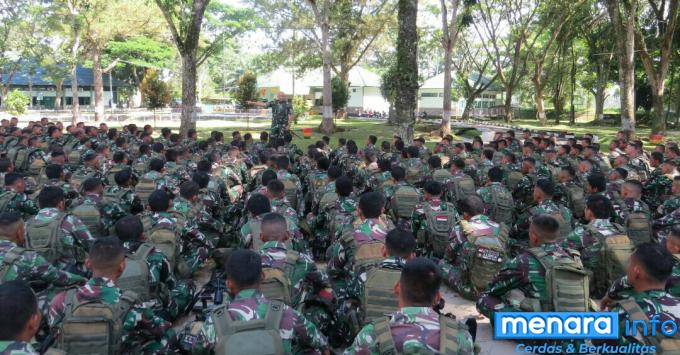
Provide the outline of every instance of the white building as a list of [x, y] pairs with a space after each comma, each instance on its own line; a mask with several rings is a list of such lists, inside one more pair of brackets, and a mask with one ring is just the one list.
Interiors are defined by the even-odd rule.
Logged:
[[[426, 80], [420, 88], [419, 92], [418, 101], [419, 112], [429, 115], [440, 115], [442, 111], [444, 99], [444, 72], [437, 75]], [[473, 114], [483, 115], [483, 112], [492, 107], [503, 105], [503, 89], [499, 84], [493, 83], [480, 95], [475, 100]], [[462, 115], [466, 102], [465, 98], [462, 97], [457, 100], [452, 100], [451, 109], [452, 107], [452, 115], [457, 116]], [[468, 80], [471, 84], [477, 81], [479, 77], [477, 73], [471, 73]], [[455, 76], [452, 82], [453, 92], [462, 93], [462, 89], [457, 87]], [[481, 81], [487, 83], [490, 79], [482, 77]]]

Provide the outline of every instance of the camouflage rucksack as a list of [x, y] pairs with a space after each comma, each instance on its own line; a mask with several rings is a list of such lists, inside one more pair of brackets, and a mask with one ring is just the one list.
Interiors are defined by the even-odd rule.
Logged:
[[507, 226], [512, 226], [514, 219], [514, 201], [510, 192], [504, 189], [500, 191], [496, 190], [491, 192], [491, 203], [487, 212], [490, 218], [494, 221], [505, 224]]
[[115, 174], [123, 170], [124, 168], [119, 165], [116, 165], [111, 168], [108, 172], [106, 176], [106, 180], [108, 185], [111, 186], [115, 186], [116, 184], [115, 178]]
[[468, 227], [468, 221], [461, 221], [461, 225], [465, 232], [468, 240], [475, 248], [475, 250], [469, 270], [470, 280], [475, 290], [479, 293], [483, 292], [501, 268], [507, 257], [507, 248], [503, 240], [507, 235], [507, 230], [502, 224], [498, 234], [488, 233], [490, 230], [481, 230]]
[[294, 181], [290, 179], [284, 179], [283, 181], [285, 194], [286, 198], [290, 204], [291, 207], [297, 211], [298, 209], [298, 190], [296, 185]]
[[26, 146], [20, 145], [16, 145], [8, 150], [7, 154], [7, 158], [16, 166], [16, 162], [20, 152], [24, 151], [24, 155], [26, 153], [28, 149]]
[[148, 172], [148, 167], [147, 163], [141, 162], [137, 162], [133, 164], [132, 167], [133, 172], [140, 176], [142, 176]]
[[[35, 251], [46, 259], [49, 263], [53, 263], [66, 254], [61, 240], [63, 235], [61, 226], [68, 214], [60, 213], [56, 217], [48, 221], [37, 221], [35, 217], [28, 220], [26, 224], [26, 247]], [[80, 261], [84, 261], [85, 255], [75, 255], [76, 260]]]
[[330, 207], [333, 206], [338, 199], [339, 198], [336, 192], [327, 192], [322, 195], [322, 196], [320, 200], [318, 201], [318, 205], [319, 211]]
[[27, 172], [29, 176], [40, 177], [46, 165], [46, 162], [40, 157], [38, 157], [34, 159], [33, 160], [28, 167]]
[[293, 287], [291, 280], [291, 275], [293, 274], [295, 266], [300, 256], [298, 252], [291, 250], [287, 250], [283, 268], [269, 267], [263, 267], [263, 271], [264, 277], [260, 286], [260, 290], [265, 297], [269, 300], [278, 300], [292, 307]]
[[88, 229], [92, 235], [96, 238], [104, 236], [109, 233], [104, 232], [102, 223], [101, 218], [100, 206], [89, 201], [84, 201], [84, 202], [76, 206], [72, 209], [71, 214], [79, 218]]
[[366, 276], [366, 280], [364, 284], [364, 289], [362, 303], [362, 307], [365, 313], [365, 323], [373, 321], [388, 314], [391, 314], [399, 309], [398, 299], [394, 294], [394, 286], [399, 279], [401, 274], [401, 270], [378, 267], [367, 270]]
[[222, 305], [213, 311], [212, 318], [214, 321], [215, 331], [218, 341], [215, 347], [215, 354], [225, 355], [230, 354], [267, 355], [284, 355], [283, 341], [280, 335], [280, 323], [283, 315], [284, 305], [281, 301], [269, 301], [264, 319], [257, 319], [236, 321], [232, 319], [230, 314], [226, 305]]
[[[455, 354], [462, 354], [460, 344], [457, 343], [461, 333], [469, 333], [467, 325], [441, 314], [439, 316], [439, 350], [436, 354], [448, 355]], [[375, 338], [377, 349], [380, 354], [400, 354], [403, 352], [398, 352], [392, 334], [389, 319], [384, 317], [373, 322], [374, 328]], [[403, 354], [434, 354], [427, 349], [409, 349], [405, 347]]]
[[127, 193], [132, 191], [132, 189], [126, 188], [121, 188], [114, 192], [108, 189], [104, 192], [102, 201], [104, 205], [108, 205], [121, 204], [123, 200], [123, 198]]
[[87, 174], [82, 170], [78, 170], [80, 171], [76, 171], [73, 175], [72, 174], [69, 181], [70, 183], [76, 191], [81, 192], [81, 187], [84, 181], [93, 176], [91, 174]]
[[510, 171], [508, 174], [506, 182], [507, 186], [507, 188], [511, 191], [515, 191], [515, 190], [519, 183], [523, 178], [524, 174], [522, 172], [518, 171]]
[[124, 292], [117, 304], [110, 305], [99, 299], [78, 301], [76, 295], [77, 289], [68, 290], [65, 297], [65, 314], [62, 321], [61, 330], [57, 343], [57, 348], [71, 354], [109, 355], [122, 353], [123, 322], [128, 313], [137, 302], [137, 296], [131, 292]]
[[420, 201], [420, 195], [417, 189], [411, 186], [404, 185], [397, 188], [397, 189], [392, 199], [391, 206], [392, 213], [399, 219], [410, 219], [417, 205]]
[[448, 200], [451, 202], [455, 203], [464, 199], [468, 196], [476, 194], [476, 186], [474, 181], [469, 175], [465, 174], [464, 176], [456, 176], [452, 178], [447, 182]]
[[138, 295], [140, 301], [145, 302], [151, 300], [153, 297], [149, 283], [150, 279], [150, 273], [149, 266], [146, 259], [153, 249], [151, 245], [144, 243], [138, 247], [136, 252], [131, 255], [126, 257], [126, 265], [123, 273], [117, 282], [117, 286], [123, 291], [131, 291]]
[[178, 242], [180, 238], [180, 233], [177, 225], [156, 224], [155, 226], [152, 226], [151, 216], [147, 214], [142, 217], [142, 220], [144, 228], [144, 233], [147, 242], [156, 249], [164, 254], [173, 268], [177, 267], [179, 255], [179, 247]]
[[628, 262], [633, 251], [633, 245], [622, 226], [614, 224], [617, 232], [606, 236], [588, 224], [585, 228], [598, 239], [601, 245], [601, 262], [599, 266], [599, 270], [593, 270], [594, 274], [594, 288], [600, 292], [605, 292], [612, 284], [626, 273]]
[[628, 236], [635, 246], [639, 245], [646, 242], [650, 242], [652, 235], [652, 224], [649, 215], [644, 211], [631, 212], [626, 203], [621, 203], [621, 207], [625, 214], [624, 225], [627, 231]]
[[585, 193], [583, 188], [575, 183], [569, 184], [563, 184], [566, 191], [570, 209], [575, 217], [579, 218], [583, 218], [586, 205]]
[[[656, 332], [656, 336], [652, 335], [654, 331], [648, 333], [648, 335], [640, 334], [643, 340], [643, 344], [651, 347], [655, 347], [656, 351], [656, 354], [662, 354], [666, 355], [673, 354], [680, 354], [680, 339], [677, 334], [671, 337], [667, 336], [662, 332]], [[618, 302], [622, 308], [628, 315], [628, 319], [634, 324], [650, 324], [650, 319], [640, 306], [634, 299], [629, 298]]]
[[341, 237], [341, 241], [347, 250], [354, 250], [354, 270], [355, 274], [358, 274], [369, 269], [379, 264], [384, 259], [382, 253], [382, 248], [384, 245], [384, 241], [376, 239], [366, 241], [359, 244], [356, 241], [352, 232], [348, 232]]
[[23, 173], [27, 173], [29, 169], [30, 161], [30, 156], [39, 149], [31, 149], [23, 147], [17, 151], [13, 161], [14, 166], [16, 172]]
[[73, 149], [75, 150], [70, 151], [67, 156], [67, 160], [69, 164], [76, 166], [81, 164], [82, 154], [81, 150], [77, 150]]
[[157, 189], [157, 184], [156, 180], [143, 176], [135, 187], [135, 193], [137, 194], [144, 205], [148, 205], [148, 199], [151, 194]]
[[448, 170], [444, 169], [437, 169], [432, 173], [432, 177], [434, 181], [438, 182], [444, 186], [448, 180], [452, 177], [451, 173]]
[[424, 206], [425, 224], [425, 231], [426, 235], [425, 239], [428, 246], [432, 251], [434, 256], [441, 258], [445, 255], [448, 245], [449, 245], [451, 233], [457, 221], [456, 218], [457, 216], [455, 208], [452, 204], [448, 203], [442, 204], [442, 208], [438, 210], [434, 210], [427, 202]]
[[527, 248], [527, 250], [541, 265], [545, 270], [545, 280], [547, 299], [542, 300], [526, 298], [527, 304], [523, 301], [521, 306], [523, 310], [536, 312], [540, 311], [547, 312], [588, 312], [590, 302], [589, 279], [587, 271], [584, 269], [580, 260], [580, 253], [569, 250], [570, 256], [556, 258], [547, 254], [541, 247]]

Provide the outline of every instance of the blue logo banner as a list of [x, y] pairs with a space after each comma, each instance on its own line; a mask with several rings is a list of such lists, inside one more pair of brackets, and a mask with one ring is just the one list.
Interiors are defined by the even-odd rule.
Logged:
[[619, 339], [619, 329], [618, 314], [614, 312], [495, 312], [494, 317], [494, 339]]

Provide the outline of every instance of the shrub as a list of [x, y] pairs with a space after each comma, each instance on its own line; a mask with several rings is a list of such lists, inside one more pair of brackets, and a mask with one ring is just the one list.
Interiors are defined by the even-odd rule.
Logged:
[[5, 107], [7, 111], [11, 114], [15, 115], [19, 115], [25, 113], [26, 109], [29, 104], [30, 98], [26, 94], [16, 89], [9, 92], [5, 100]]

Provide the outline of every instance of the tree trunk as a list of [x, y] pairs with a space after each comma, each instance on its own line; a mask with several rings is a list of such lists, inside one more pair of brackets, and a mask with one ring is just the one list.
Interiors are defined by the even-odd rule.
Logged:
[[[622, 130], [627, 131], [627, 135], [635, 133], [635, 104], [634, 91], [635, 93], [634, 72], [635, 28], [634, 19], [636, 12], [637, 2], [633, 1], [623, 2], [619, 0], [606, 0], [607, 8], [612, 24], [617, 47], [619, 66], [619, 80], [620, 90]], [[621, 11], [623, 7], [623, 15]]]
[[512, 102], [512, 93], [514, 88], [512, 86], [508, 86], [506, 87], [504, 103], [505, 114], [505, 118], [507, 123], [511, 123], [513, 121]]
[[451, 1], [451, 22], [449, 23], [446, 0], [440, 0], [441, 9], [442, 31], [442, 43], [444, 51], [444, 77], [443, 100], [442, 114], [441, 131], [443, 137], [451, 133], [451, 89], [452, 79], [451, 75], [452, 57], [452, 52], [457, 35], [457, 18], [458, 0]]
[[596, 120], [602, 120], [604, 117], [604, 108], [606, 85], [608, 77], [609, 72], [606, 67], [607, 64], [600, 62], [597, 66], [596, 76], [595, 91], [595, 114]]
[[56, 81], [55, 84], [55, 101], [54, 108], [55, 110], [59, 110], [61, 109], [62, 89], [63, 85], [63, 81]]
[[470, 113], [472, 110], [474, 106], [474, 102], [477, 96], [476, 94], [472, 94], [466, 98], [466, 101], [464, 109], [462, 114], [462, 118], [460, 118], [464, 121], [469, 119], [470, 117]]
[[76, 125], [79, 117], [78, 84], [77, 77], [78, 54], [80, 41], [80, 26], [77, 19], [78, 14], [76, 8], [73, 3], [69, 2], [68, 4], [72, 19], [72, 29], [73, 43], [71, 49], [71, 61], [72, 59], [71, 75], [72, 108], [72, 124]]
[[388, 123], [389, 125], [393, 125], [396, 124], [396, 117], [395, 108], [393, 103], [390, 103], [389, 107], [388, 116]]
[[323, 13], [323, 21], [321, 21], [322, 41], [321, 40], [323, 67], [323, 86], [322, 109], [323, 118], [320, 129], [324, 134], [331, 134], [334, 130], [332, 102], [331, 66], [332, 64], [332, 60], [330, 48], [330, 26], [328, 22], [328, 13]]
[[397, 69], [398, 73], [396, 102], [395, 103], [396, 117], [398, 124], [398, 133], [407, 144], [412, 144], [414, 136], [414, 127], [416, 118], [418, 79], [418, 71], [417, 54], [418, 44], [417, 21], [417, 13], [418, 7], [417, 0], [398, 0], [398, 19], [399, 25], [397, 43]]
[[539, 84], [535, 84], [535, 93], [536, 115], [537, 120], [538, 118], [540, 126], [545, 126], [547, 123], [545, 110], [544, 97], [544, 90], [543, 85]]
[[572, 43], [571, 49], [572, 59], [572, 63], [570, 75], [571, 82], [570, 109], [570, 123], [575, 125], [575, 102], [576, 80], [576, 57], [574, 51], [574, 44]]
[[4, 86], [0, 87], [0, 108], [3, 108], [3, 110], [6, 106], [6, 100], [8, 95], [9, 89], [10, 88], [6, 85], [2, 85]]
[[94, 101], [95, 109], [95, 121], [98, 122], [102, 121], [104, 117], [105, 110], [103, 98], [103, 77], [101, 63], [101, 52], [99, 48], [94, 45], [92, 49], [93, 73]]
[[79, 117], [79, 105], [78, 96], [77, 73], [77, 65], [73, 65], [71, 69], [71, 82], [72, 104], [72, 124], [76, 125]]
[[33, 88], [32, 79], [32, 75], [29, 74], [28, 80], [29, 100], [29, 108], [33, 108]]
[[666, 123], [664, 111], [664, 100], [663, 95], [665, 88], [664, 81], [660, 80], [657, 84], [656, 88], [653, 87], [652, 90], [653, 115], [651, 122], [652, 133], [666, 133]]
[[188, 130], [196, 127], [195, 117], [197, 115], [196, 108], [196, 91], [197, 69], [196, 57], [194, 53], [186, 53], [182, 55], [182, 107], [181, 118], [180, 135], [186, 137]]

